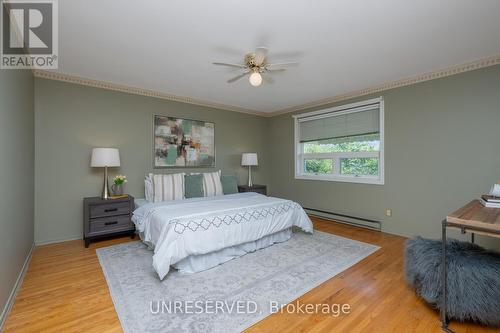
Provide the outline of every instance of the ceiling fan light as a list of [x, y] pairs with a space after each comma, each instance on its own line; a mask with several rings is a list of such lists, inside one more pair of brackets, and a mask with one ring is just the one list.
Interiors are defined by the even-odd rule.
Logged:
[[256, 87], [261, 85], [262, 83], [262, 78], [261, 74], [257, 72], [254, 72], [250, 75], [249, 80], [249, 81], [251, 85]]

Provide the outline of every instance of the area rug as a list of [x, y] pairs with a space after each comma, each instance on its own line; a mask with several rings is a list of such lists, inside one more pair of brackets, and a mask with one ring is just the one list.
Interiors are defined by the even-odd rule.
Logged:
[[128, 333], [145, 332], [240, 332], [322, 283], [350, 267], [377, 250], [379, 247], [326, 233], [315, 231], [313, 235], [298, 232], [288, 241], [248, 254], [206, 271], [188, 275], [180, 274], [176, 271], [171, 272], [161, 282], [152, 267], [152, 253], [142, 242], [130, 242], [96, 250], [108, 284], [114, 304], [124, 331]]

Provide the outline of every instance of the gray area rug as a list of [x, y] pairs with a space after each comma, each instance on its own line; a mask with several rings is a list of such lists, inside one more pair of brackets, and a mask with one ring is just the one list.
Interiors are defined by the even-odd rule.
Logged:
[[288, 241], [248, 254], [206, 271], [183, 276], [176, 271], [171, 272], [161, 282], [152, 267], [152, 253], [140, 242], [132, 242], [99, 249], [97, 253], [109, 287], [114, 304], [123, 328], [125, 332], [240, 332], [274, 312], [277, 304], [285, 305], [376, 251], [379, 247], [326, 233], [315, 231], [313, 235], [298, 232]]

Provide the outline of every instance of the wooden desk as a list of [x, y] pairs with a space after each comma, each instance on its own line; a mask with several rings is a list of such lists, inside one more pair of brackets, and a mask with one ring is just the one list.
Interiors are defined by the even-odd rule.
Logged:
[[474, 200], [456, 211], [448, 215], [442, 222], [442, 295], [441, 315], [442, 329], [447, 332], [453, 332], [448, 327], [448, 319], [446, 314], [447, 306], [446, 302], [447, 284], [446, 249], [446, 232], [448, 227], [456, 228], [460, 229], [463, 234], [471, 232], [471, 242], [474, 243], [474, 234], [478, 234], [500, 238], [500, 208], [487, 208], [482, 205], [479, 200]]
[[500, 208], [487, 208], [482, 205], [479, 200], [473, 200], [465, 206], [450, 214], [446, 218], [447, 226], [450, 227], [460, 228], [463, 233], [470, 231], [473, 233], [482, 234], [494, 237], [500, 237]]

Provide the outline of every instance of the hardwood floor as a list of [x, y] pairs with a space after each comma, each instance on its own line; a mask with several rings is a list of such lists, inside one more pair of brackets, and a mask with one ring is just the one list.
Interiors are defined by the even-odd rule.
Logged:
[[[298, 301], [305, 304], [350, 304], [351, 310], [349, 314], [336, 317], [320, 314], [309, 315], [301, 314], [274, 314], [246, 330], [251, 333], [270, 332], [441, 332], [438, 314], [419, 299], [405, 283], [403, 271], [403, 250], [405, 238], [313, 218], [315, 227], [319, 230], [381, 246], [379, 251], [300, 297]], [[89, 249], [84, 248], [83, 241], [72, 241], [36, 247], [26, 277], [4, 328], [6, 332], [121, 332], [122, 330], [95, 252], [95, 248], [108, 246], [131, 240], [125, 237], [91, 244]], [[461, 324], [453, 322], [450, 327], [457, 332], [500, 332], [500, 330], [487, 329], [473, 324]]]

